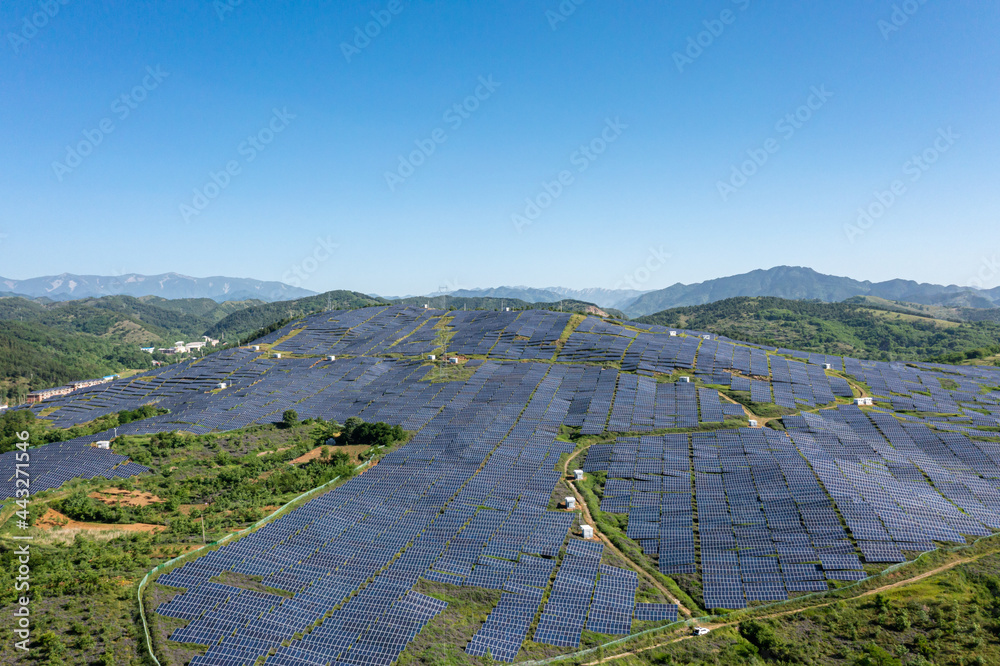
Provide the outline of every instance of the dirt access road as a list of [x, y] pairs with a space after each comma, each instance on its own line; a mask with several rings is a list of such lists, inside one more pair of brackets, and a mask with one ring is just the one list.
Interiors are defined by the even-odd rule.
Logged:
[[615, 547], [613, 543], [605, 535], [599, 531], [586, 503], [581, 494], [577, 489], [569, 471], [570, 463], [581, 453], [587, 449], [585, 447], [577, 450], [568, 458], [564, 466], [564, 470], [570, 487], [576, 498], [578, 507], [582, 510], [584, 516], [589, 524], [594, 526], [594, 534], [610, 549], [630, 565], [637, 574], [644, 577], [666, 597], [673, 603], [677, 605], [680, 612], [687, 617], [692, 617], [692, 612], [688, 609], [663, 585], [657, 579]]

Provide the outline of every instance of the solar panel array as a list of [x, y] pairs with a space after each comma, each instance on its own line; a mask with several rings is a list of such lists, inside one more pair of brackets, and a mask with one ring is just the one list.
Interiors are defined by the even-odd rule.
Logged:
[[[18, 480], [27, 481], [32, 494], [59, 487], [66, 482], [76, 478], [91, 479], [99, 477], [110, 479], [129, 477], [148, 471], [146, 467], [130, 462], [126, 456], [116, 454], [109, 450], [96, 448], [91, 444], [101, 438], [92, 436], [79, 441], [58, 443], [30, 449], [26, 460], [21, 452], [11, 451], [0, 455], [0, 502], [17, 496]], [[18, 476], [19, 462], [22, 473]], [[20, 462], [17, 455], [22, 455]]]
[[[774, 355], [771, 360], [772, 382], [775, 403], [786, 408], [814, 407], [835, 402], [835, 395], [828, 376], [820, 366], [785, 359]], [[848, 390], [848, 397], [852, 395]]]
[[612, 432], [646, 432], [659, 429], [696, 427], [701, 422], [722, 422], [723, 415], [717, 392], [700, 390], [690, 383], [659, 383], [653, 378], [624, 373], [619, 375], [619, 381], [607, 429]]
[[[215, 642], [225, 634], [251, 638], [268, 644], [297, 634], [335, 607], [334, 614], [303, 639], [280, 649], [267, 663], [294, 663], [305, 651], [337, 663], [391, 663], [413, 633], [386, 635], [398, 622], [406, 596], [420, 577], [461, 584], [481, 568], [495, 573], [496, 584], [516, 591], [517, 600], [541, 595], [547, 585], [554, 560], [562, 546], [575, 514], [545, 510], [560, 474], [553, 468], [560, 454], [573, 448], [554, 439], [570, 403], [561, 397], [567, 369], [560, 366], [487, 363], [463, 387], [466, 400], [439, 413], [407, 446], [386, 456], [378, 466], [251, 535], [166, 575], [162, 582], [190, 587], [226, 570], [263, 577], [265, 585], [295, 593], [294, 599], [264, 609], [250, 622], [242, 615], [229, 619], [233, 607], [211, 605], [190, 590], [172, 603], [194, 605], [199, 619], [176, 634], [177, 639]], [[411, 618], [414, 631], [426, 618]], [[501, 565], [504, 556], [520, 561]], [[214, 646], [205, 658], [215, 658]]]
[[[467, 647], [468, 653], [511, 662], [537, 617], [534, 640], [564, 647], [578, 646], [583, 629], [609, 634], [629, 633], [632, 621], [672, 621], [677, 607], [635, 603], [635, 573], [601, 565], [601, 544], [566, 538], [576, 514], [546, 509], [561, 475], [555, 463], [574, 446], [556, 439], [562, 425], [578, 427], [583, 434], [656, 432], [590, 447], [582, 468], [608, 472], [600, 509], [628, 516], [627, 532], [666, 574], [700, 574], [706, 607], [738, 608], [863, 577], [865, 563], [902, 561], [907, 554], [1000, 529], [1000, 445], [969, 436], [1000, 425], [1000, 371], [991, 368], [869, 362], [744, 344], [721, 337], [630, 322], [627, 328], [612, 322], [549, 312], [446, 312], [422, 308], [380, 307], [317, 314], [264, 336], [285, 358], [236, 348], [69, 394], [31, 408], [62, 428], [149, 403], [170, 413], [120, 427], [118, 435], [184, 430], [200, 434], [277, 421], [291, 407], [303, 418], [382, 420], [418, 432], [412, 440], [363, 474], [253, 533], [157, 579], [184, 591], [156, 611], [188, 621], [172, 638], [211, 646], [196, 664], [247, 664], [273, 651], [266, 664], [390, 664], [446, 603], [414, 592], [418, 580], [501, 590], [501, 600]], [[847, 380], [822, 368], [826, 364], [870, 386], [880, 409], [843, 406], [784, 418], [788, 432], [760, 428], [662, 435], [663, 430], [717, 423], [744, 410], [693, 384], [658, 382], [654, 374], [678, 371], [791, 408], [821, 406], [854, 394]], [[104, 434], [32, 450], [33, 488], [54, 487], [75, 476], [126, 476], [146, 469], [88, 445]], [[460, 381], [431, 382], [423, 355], [441, 347], [448, 354], [472, 356]], [[225, 570], [257, 577], [292, 597], [257, 593], [211, 580]], [[0, 457], [4, 488], [12, 491], [11, 453]]]
[[[936, 540], [964, 541], [963, 535], [987, 534], [987, 528], [962, 514], [982, 517], [995, 526], [996, 489], [968, 478], [957, 480], [925, 455], [920, 462], [935, 474], [939, 491], [921, 481], [921, 487], [895, 488], [899, 481], [884, 472], [877, 491], [896, 499], [898, 506], [869, 509], [863, 502], [863, 485], [828, 494], [826, 489], [839, 486], [825, 474], [827, 452], [818, 450], [811, 435], [793, 429], [791, 436], [772, 430], [746, 429], [693, 434], [621, 438], [613, 445], [591, 446], [583, 469], [607, 472], [601, 510], [629, 514], [627, 533], [649, 555], [657, 555], [663, 573], [701, 573], [706, 606], [714, 608], [743, 608], [750, 602], [785, 600], [790, 592], [825, 591], [828, 580], [855, 580], [864, 577], [860, 554], [868, 562], [902, 562], [901, 550], [922, 550]], [[873, 529], [878, 516], [896, 528], [895, 545], [884, 529]], [[834, 463], [849, 479], [858, 465], [844, 459]], [[854, 406], [822, 414], [855, 413], [878, 432], [873, 423]], [[951, 437], [954, 448], [970, 459], [976, 458], [970, 449]], [[697, 534], [702, 558], [696, 567], [694, 541]], [[692, 471], [695, 479], [695, 501], [692, 509], [690, 479]], [[891, 423], [874, 414], [871, 419], [884, 421], [881, 427], [890, 430]], [[844, 530], [837, 511], [846, 519], [850, 533]], [[906, 468], [896, 463], [897, 476]]]
[[677, 621], [678, 609], [678, 605], [671, 604], [636, 603], [634, 613], [634, 619], [641, 621], [666, 621], [673, 622]]
[[550, 594], [533, 637], [535, 642], [565, 647], [578, 647], [593, 595], [603, 549], [602, 543], [571, 542], [560, 566]]
[[631, 625], [638, 582], [637, 575], [634, 571], [601, 565], [599, 576], [587, 617], [587, 629], [593, 632], [614, 635], [625, 635], [631, 633]]

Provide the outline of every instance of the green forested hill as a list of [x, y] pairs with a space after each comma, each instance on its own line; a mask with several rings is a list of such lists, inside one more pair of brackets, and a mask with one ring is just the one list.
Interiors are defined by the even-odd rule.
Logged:
[[861, 296], [846, 300], [845, 303], [853, 303], [872, 306], [879, 309], [884, 309], [940, 319], [962, 322], [987, 321], [1000, 322], [1000, 308], [978, 308], [951, 306], [917, 304], [890, 300], [868, 296]]
[[0, 403], [9, 399], [22, 400], [29, 391], [64, 384], [70, 381], [98, 377], [128, 369], [151, 369], [153, 357], [139, 349], [138, 345], [124, 343], [83, 333], [62, 331], [41, 324], [17, 321], [5, 321], [0, 328]]
[[787, 300], [767, 297], [740, 297], [704, 305], [671, 309], [640, 318], [640, 322], [707, 331], [739, 340], [809, 351], [856, 356], [878, 360], [919, 360], [942, 359], [954, 362], [1000, 352], [1000, 323], [990, 321], [958, 322], [885, 309], [863, 302], [825, 303]]
[[337, 290], [318, 295], [295, 300], [274, 302], [245, 308], [226, 317], [208, 329], [205, 334], [228, 342], [246, 339], [263, 330], [300, 317], [330, 309], [354, 309], [386, 303], [380, 299], [356, 292]]
[[[217, 320], [212, 311], [181, 301], [168, 306], [127, 296], [112, 296], [72, 301], [43, 303], [22, 298], [0, 298], [0, 321], [19, 321], [39, 324], [63, 332], [76, 332], [109, 337], [140, 343], [171, 339], [190, 339], [202, 336], [206, 328]], [[205, 314], [194, 314], [189, 310], [200, 310]], [[222, 316], [232, 311], [224, 308]]]
[[111, 296], [62, 302], [16, 297], [0, 299], [0, 403], [10, 399], [17, 401], [30, 391], [131, 369], [142, 370], [152, 368], [153, 357], [139, 349], [144, 346], [165, 346], [179, 340], [188, 341], [199, 339], [216, 321], [255, 302], [227, 303], [220, 304], [208, 299], [186, 299], [171, 301], [153, 297], [140, 299], [127, 296]]
[[172, 300], [154, 296], [139, 297], [139, 301], [167, 310], [175, 311], [183, 314], [192, 315], [213, 323], [220, 321], [231, 314], [247, 308], [263, 305], [265, 301], [260, 300], [230, 301], [220, 303], [208, 298], [176, 299]]

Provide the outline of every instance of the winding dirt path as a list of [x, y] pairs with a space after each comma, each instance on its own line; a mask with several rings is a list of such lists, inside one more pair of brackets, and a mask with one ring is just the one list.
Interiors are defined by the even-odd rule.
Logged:
[[764, 428], [770, 421], [780, 417], [765, 417], [754, 414], [747, 406], [742, 404], [720, 391], [717, 391], [719, 397], [733, 404], [739, 405], [743, 410], [748, 419], [756, 420], [758, 423], [758, 428]]
[[610, 539], [598, 530], [596, 522], [590, 513], [589, 508], [581, 493], [577, 490], [574, 480], [570, 478], [569, 465], [577, 456], [590, 447], [584, 447], [575, 451], [567, 460], [564, 466], [564, 472], [567, 478], [567, 482], [577, 500], [577, 505], [582, 511], [589, 524], [594, 527], [594, 533], [611, 551], [615, 553], [632, 567], [637, 573], [648, 581], [673, 603], [677, 605], [680, 612], [688, 617], [692, 617], [692, 612], [687, 608], [663, 585], [657, 579], [614, 546]]

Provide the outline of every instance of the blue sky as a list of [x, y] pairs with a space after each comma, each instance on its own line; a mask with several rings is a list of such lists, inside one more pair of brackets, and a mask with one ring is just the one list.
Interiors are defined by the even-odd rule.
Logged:
[[63, 272], [94, 274], [177, 272], [293, 281], [316, 291], [341, 288], [391, 295], [504, 284], [653, 289], [787, 263], [866, 280], [904, 278], [941, 283], [1000, 285], [1000, 165], [1000, 39], [1000, 4], [984, 3], [850, 1], [772, 6], [758, 0], [618, 3], [590, 0], [429, 3], [416, 1], [283, 3], [243, 0], [162, 3], [11, 0], [0, 9], [0, 198], [0, 275], [17, 279]]

